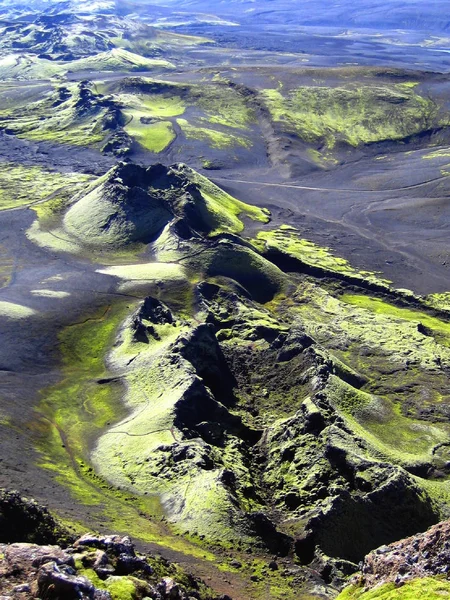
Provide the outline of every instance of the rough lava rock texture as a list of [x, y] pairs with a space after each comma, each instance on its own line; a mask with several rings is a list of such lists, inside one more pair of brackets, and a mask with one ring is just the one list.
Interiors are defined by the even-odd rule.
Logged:
[[409, 579], [420, 578], [438, 575], [447, 575], [450, 570], [450, 521], [445, 521], [433, 526], [424, 532], [388, 545], [381, 546], [366, 556], [361, 566], [361, 583], [368, 588], [391, 582], [398, 584]]
[[[0, 544], [0, 597], [4, 600], [23, 600], [43, 598], [47, 600], [121, 600], [126, 598], [137, 600], [145, 598], [153, 600], [188, 600], [192, 599], [215, 600], [216, 598], [200, 581], [189, 575], [183, 575], [183, 584], [167, 574], [175, 568], [162, 559], [136, 554], [131, 538], [114, 535], [104, 536], [86, 534], [64, 549], [57, 545], [40, 545], [22, 542], [7, 544]], [[47, 521], [48, 514], [43, 510], [38, 518]]]

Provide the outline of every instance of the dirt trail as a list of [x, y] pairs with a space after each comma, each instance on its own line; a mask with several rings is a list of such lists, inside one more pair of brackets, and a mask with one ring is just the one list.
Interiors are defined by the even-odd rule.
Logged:
[[448, 179], [448, 176], [441, 176], [436, 178], [415, 184], [410, 185], [397, 188], [385, 188], [377, 190], [370, 189], [348, 188], [330, 188], [310, 186], [290, 184], [263, 182], [234, 179], [216, 177], [210, 178], [215, 182], [224, 182], [254, 185], [269, 187], [278, 187], [311, 191], [328, 192], [341, 193], [339, 192], [350, 193], [362, 193], [379, 194], [404, 191], [419, 188], [431, 183], [434, 183]]

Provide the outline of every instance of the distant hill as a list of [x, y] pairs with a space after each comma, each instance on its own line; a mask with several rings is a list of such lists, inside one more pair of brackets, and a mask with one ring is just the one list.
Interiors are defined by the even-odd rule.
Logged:
[[168, 14], [173, 10], [187, 10], [191, 13], [203, 13], [232, 17], [234, 21], [245, 24], [305, 26], [350, 27], [377, 29], [404, 29], [434, 33], [450, 32], [450, 17], [447, 10], [448, 4], [447, 0], [432, 0], [425, 3], [421, 0], [361, 0], [357, 5], [349, 9], [348, 5], [337, 0], [232, 0], [211, 2], [204, 0], [153, 0], [149, 3], [145, 0], [101, 0], [90, 2], [83, 0], [31, 0], [27, 2], [11, 0], [0, 0], [0, 18], [19, 16], [41, 12], [55, 13], [62, 10], [77, 13], [138, 14], [142, 16], [154, 16], [156, 12], [164, 12]]

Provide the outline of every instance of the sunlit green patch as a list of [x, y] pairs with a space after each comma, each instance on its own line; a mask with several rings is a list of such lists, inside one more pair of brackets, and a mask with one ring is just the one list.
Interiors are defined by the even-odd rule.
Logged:
[[420, 324], [430, 330], [432, 334], [436, 336], [437, 341], [447, 346], [450, 346], [450, 323], [438, 318], [432, 316], [422, 311], [399, 307], [379, 299], [363, 295], [358, 295], [344, 294], [339, 298], [344, 302], [370, 311], [376, 314], [380, 314]]
[[159, 153], [166, 149], [175, 138], [175, 134], [172, 125], [169, 121], [159, 121], [152, 123], [143, 123], [140, 117], [145, 117], [145, 113], [141, 113], [137, 111], [125, 111], [125, 115], [128, 121], [127, 125], [124, 128], [127, 133], [148, 150], [155, 153]]
[[338, 164], [338, 162], [335, 158], [331, 156], [329, 152], [325, 153], [319, 151], [311, 148], [307, 152], [308, 156], [317, 164], [322, 167], [332, 166]]
[[101, 579], [93, 569], [85, 568], [83, 568], [81, 564], [77, 570], [79, 574], [88, 578], [97, 589], [106, 590], [110, 595], [113, 600], [135, 600], [143, 595], [138, 593], [139, 591], [144, 593], [150, 589], [148, 585], [134, 577], [130, 576], [110, 576], [105, 579]]
[[165, 118], [179, 116], [185, 112], [186, 106], [181, 98], [155, 94], [153, 95], [147, 95], [139, 97], [139, 99], [152, 117], [159, 118]]
[[395, 86], [368, 85], [362, 86], [350, 83], [345, 87], [305, 86], [292, 90], [284, 95], [277, 89], [265, 89], [261, 95], [275, 121], [283, 124], [288, 130], [296, 133], [304, 140], [311, 143], [323, 140], [331, 150], [339, 140], [354, 146], [386, 140], [399, 140], [428, 128], [430, 123], [438, 121], [438, 110], [434, 102], [415, 93], [413, 88], [402, 84]]
[[450, 150], [449, 148], [445, 148], [443, 149], [439, 149], [431, 152], [423, 156], [424, 159], [430, 159], [449, 158], [450, 156]]
[[241, 129], [245, 129], [256, 120], [253, 111], [249, 107], [244, 97], [238, 92], [227, 84], [217, 85], [192, 86], [190, 93], [191, 102], [203, 110], [206, 114], [209, 122], [232, 128]]
[[184, 171], [192, 181], [198, 185], [205, 202], [205, 209], [202, 216], [212, 229], [211, 234], [223, 232], [238, 233], [244, 230], [244, 224], [241, 219], [245, 217], [264, 223], [270, 222], [270, 212], [266, 209], [250, 205], [239, 200], [231, 196], [208, 179], [195, 171], [186, 167]]
[[[351, 409], [353, 416], [340, 404], [340, 393], [335, 400], [340, 411], [345, 414], [346, 421], [354, 433], [366, 441], [373, 455], [380, 459], [408, 468], [421, 464], [428, 464], [433, 462], [433, 449], [439, 444], [445, 443], [448, 438], [449, 428], [402, 416], [400, 404], [392, 404], [387, 400], [374, 396], [365, 404], [358, 404], [354, 399]], [[338, 387], [344, 387], [341, 382], [332, 382], [329, 390], [332, 395]], [[348, 390], [348, 394], [361, 397], [361, 392]], [[442, 466], [436, 460], [436, 467]]]
[[213, 148], [220, 149], [225, 149], [235, 146], [239, 146], [249, 148], [252, 146], [252, 142], [248, 138], [227, 133], [210, 128], [204, 127], [199, 127], [192, 124], [188, 121], [184, 119], [177, 119], [178, 123], [187, 139], [199, 140], [205, 142]]
[[312, 242], [302, 238], [300, 232], [289, 226], [281, 226], [280, 228], [269, 231], [262, 231], [257, 234], [255, 245], [263, 252], [270, 252], [274, 250], [278, 251], [292, 258], [297, 259], [300, 263], [332, 273], [341, 274], [356, 279], [362, 280], [387, 288], [390, 282], [381, 278], [373, 272], [357, 270], [345, 259], [336, 256], [329, 248], [318, 246]]
[[345, 589], [335, 600], [439, 600], [450, 597], [450, 582], [443, 578], [439, 577], [425, 577], [404, 581], [400, 587], [392, 583], [388, 583], [367, 591], [362, 586], [352, 586]]
[[[386, 311], [375, 312], [364, 307], [340, 301], [315, 285], [304, 283], [292, 297], [293, 303], [288, 312], [293, 320], [298, 313], [307, 332], [329, 352], [328, 359], [334, 362], [337, 376], [331, 376], [327, 385], [330, 401], [345, 418], [354, 432], [368, 442], [375, 456], [405, 466], [431, 463], [439, 470], [447, 459], [435, 453], [435, 449], [448, 438], [449, 428], [442, 420], [422, 420], [418, 412], [429, 406], [435, 410], [442, 405], [444, 410], [449, 400], [445, 373], [439, 366], [450, 361], [450, 351], [432, 336], [419, 332], [416, 319], [423, 314], [414, 311], [403, 313], [391, 312], [389, 303]], [[362, 389], [357, 389], [340, 378], [358, 381], [358, 375], [362, 385], [366, 381]], [[432, 321], [433, 326], [447, 328], [447, 323]], [[342, 363], [350, 367], [350, 371], [342, 367]], [[403, 314], [408, 318], [402, 319], [398, 314]]]
[[91, 180], [89, 176], [78, 173], [63, 173], [55, 171], [51, 171], [35, 166], [26, 166], [13, 163], [0, 163], [0, 210], [8, 209], [35, 203], [56, 195], [59, 201], [68, 197], [79, 189], [85, 182]]
[[[222, 471], [220, 467], [205, 469], [200, 466], [207, 450], [202, 439], [186, 440], [174, 423], [176, 407], [196, 382], [189, 363], [182, 361], [171, 361], [169, 349], [180, 336], [188, 334], [188, 327], [180, 323], [153, 326], [158, 336], [143, 344], [133, 339], [129, 326], [124, 329], [110, 359], [115, 371], [122, 374], [127, 391], [123, 399], [129, 411], [126, 417], [111, 427], [99, 438], [92, 454], [93, 463], [100, 474], [115, 486], [139, 494], [157, 494], [160, 498], [166, 517], [181, 531], [187, 530], [204, 536], [211, 542], [230, 541], [236, 537], [230, 521], [240, 515], [230, 504], [227, 490], [221, 482], [220, 477]], [[174, 464], [170, 457], [172, 446], [186, 449], [195, 460]]]
[[424, 302], [427, 305], [436, 309], [450, 312], [450, 292], [446, 292], [444, 293], [439, 293], [431, 294], [425, 297]]
[[65, 230], [61, 227], [56, 227], [48, 231], [45, 227], [41, 227], [39, 220], [35, 220], [26, 232], [26, 236], [34, 243], [41, 247], [63, 252], [78, 254], [82, 251], [82, 246], [75, 240], [70, 238]]

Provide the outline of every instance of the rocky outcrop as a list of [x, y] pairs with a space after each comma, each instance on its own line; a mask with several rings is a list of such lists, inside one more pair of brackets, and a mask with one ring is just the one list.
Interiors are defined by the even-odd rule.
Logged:
[[170, 576], [175, 573], [181, 574], [180, 570], [162, 559], [137, 554], [130, 539], [116, 535], [104, 536], [86, 534], [64, 549], [56, 545], [41, 545], [25, 543], [0, 544], [0, 595], [5, 600], [26, 600], [34, 598], [44, 598], [48, 600], [111, 600], [115, 598], [131, 598], [138, 600], [145, 598], [155, 600], [189, 600], [193, 598], [205, 600], [216, 600], [214, 594], [200, 581], [189, 575], [182, 574], [183, 583]]
[[388, 545], [383, 545], [366, 556], [361, 564], [361, 574], [355, 577], [364, 587], [371, 588], [383, 584], [391, 582], [398, 584], [410, 579], [441, 575], [447, 575], [450, 571], [450, 521], [444, 521], [430, 528], [424, 532]]

